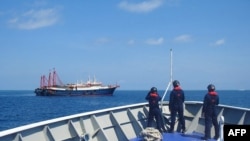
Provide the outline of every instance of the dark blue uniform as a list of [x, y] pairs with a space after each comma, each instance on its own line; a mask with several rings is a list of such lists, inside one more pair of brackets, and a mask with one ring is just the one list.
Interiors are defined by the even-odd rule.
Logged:
[[155, 118], [157, 126], [157, 129], [161, 132], [166, 131], [165, 126], [163, 124], [163, 120], [160, 108], [159, 107], [159, 102], [161, 99], [161, 97], [157, 94], [159, 93], [155, 92], [150, 91], [147, 95], [145, 99], [148, 100], [149, 104], [149, 110], [148, 121], [148, 125], [146, 126], [150, 127], [154, 126], [152, 124], [154, 120], [154, 118]]
[[181, 127], [183, 133], [186, 129], [185, 125], [184, 112], [184, 102], [185, 98], [184, 91], [179, 87], [181, 86], [177, 86], [171, 91], [170, 95], [169, 104], [169, 109], [171, 113], [171, 119], [170, 128], [170, 132], [173, 132], [175, 124], [175, 122], [177, 114], [178, 113], [179, 120]]
[[213, 124], [214, 126], [215, 132], [215, 136], [214, 138], [218, 139], [219, 137], [219, 127], [217, 119], [218, 113], [216, 111], [216, 105], [220, 104], [219, 103], [219, 97], [215, 91], [210, 91], [212, 92], [209, 92], [205, 95], [203, 103], [202, 115], [204, 115], [205, 119], [205, 137], [203, 138], [207, 139], [211, 138], [211, 128]]

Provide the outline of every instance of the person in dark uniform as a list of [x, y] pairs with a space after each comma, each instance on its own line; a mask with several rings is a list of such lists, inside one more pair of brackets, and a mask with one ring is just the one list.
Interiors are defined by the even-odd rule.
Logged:
[[151, 90], [150, 90], [145, 98], [149, 103], [149, 109], [148, 122], [147, 127], [152, 127], [152, 122], [153, 124], [154, 118], [156, 120], [157, 128], [160, 132], [165, 132], [167, 131], [163, 123], [163, 120], [160, 108], [159, 107], [159, 102], [161, 99], [161, 95], [160, 97], [157, 91], [157, 88], [156, 87], [152, 87]]
[[178, 80], [174, 80], [173, 83], [173, 87], [174, 87], [170, 94], [169, 104], [169, 108], [171, 116], [170, 130], [169, 131], [170, 133], [174, 131], [174, 129], [177, 113], [178, 115], [179, 122], [181, 126], [181, 132], [184, 133], [186, 129], [185, 125], [184, 112], [184, 105], [185, 97], [184, 92], [181, 88], [180, 86], [180, 82]]
[[217, 119], [218, 113], [216, 111], [216, 105], [220, 104], [219, 103], [219, 97], [216, 91], [215, 90], [215, 86], [213, 84], [209, 84], [207, 88], [208, 89], [208, 93], [205, 96], [203, 101], [202, 116], [203, 117], [205, 117], [205, 136], [201, 138], [204, 140], [210, 139], [211, 137], [211, 129], [212, 125], [214, 125], [215, 133], [214, 139], [216, 139], [216, 141], [219, 137], [219, 127]]

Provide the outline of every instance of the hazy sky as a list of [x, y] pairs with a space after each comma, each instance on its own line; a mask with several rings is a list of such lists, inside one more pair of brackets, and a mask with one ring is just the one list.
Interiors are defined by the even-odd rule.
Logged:
[[250, 89], [250, 0], [119, 0], [46, 0], [1, 0], [0, 7], [0, 90], [32, 90], [40, 86], [40, 76], [49, 73], [54, 67], [63, 83], [70, 83], [81, 80], [85, 81], [90, 77], [94, 77], [105, 84], [113, 84], [117, 83], [121, 86], [119, 90], [147, 90], [154, 86], [164, 91], [170, 79], [170, 49], [173, 48], [173, 79], [179, 79], [183, 89], [192, 90], [204, 90], [209, 83], [213, 83], [217, 89], [225, 90], [240, 89]]

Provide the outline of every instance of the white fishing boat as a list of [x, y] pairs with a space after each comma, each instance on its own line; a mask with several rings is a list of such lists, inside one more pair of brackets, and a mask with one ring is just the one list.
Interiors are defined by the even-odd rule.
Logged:
[[40, 87], [35, 89], [34, 93], [38, 96], [112, 96], [115, 90], [119, 87], [121, 87], [117, 84], [113, 85], [103, 85], [102, 82], [98, 82], [95, 78], [93, 79], [95, 80], [91, 81], [90, 77], [87, 82], [79, 81], [81, 82], [66, 84], [62, 83], [58, 75], [55, 70], [51, 73], [49, 73], [49, 75], [48, 80], [45, 75], [42, 75], [40, 81]]
[[[201, 115], [203, 103], [202, 101], [186, 101], [185, 104], [184, 112], [186, 127], [186, 133], [180, 133], [179, 125], [179, 121], [176, 119], [175, 133], [169, 133], [165, 132], [161, 133], [157, 132], [154, 128], [147, 128], [147, 122], [149, 110], [149, 106], [147, 102], [122, 106], [82, 113], [67, 116], [53, 119], [30, 124], [7, 130], [0, 132], [0, 140], [3, 141], [140, 141], [146, 138], [154, 138], [154, 140], [173, 141], [200, 141], [204, 134], [205, 124], [204, 119]], [[220, 129], [220, 138], [217, 140], [224, 141], [224, 125], [250, 125], [250, 109], [220, 104], [216, 107], [219, 113], [218, 118]], [[169, 102], [164, 100], [166, 95], [168, 94], [172, 79], [171, 79], [167, 86], [160, 104], [165, 127], [169, 130], [170, 120]], [[211, 133], [212, 138], [215, 133], [212, 127]], [[172, 77], [172, 70], [171, 75]]]

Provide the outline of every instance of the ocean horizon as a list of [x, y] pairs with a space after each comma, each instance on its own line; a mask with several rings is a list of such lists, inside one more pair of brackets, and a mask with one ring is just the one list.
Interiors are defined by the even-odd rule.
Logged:
[[[0, 90], [0, 131], [1, 131], [21, 126], [41, 121], [85, 112], [125, 105], [146, 102], [145, 97], [148, 91], [149, 90], [116, 90], [113, 96], [36, 96], [33, 90]], [[220, 104], [245, 108], [250, 108], [250, 90], [217, 90], [220, 98]], [[205, 90], [185, 90], [185, 101], [203, 101], [204, 95], [208, 92]], [[169, 91], [164, 99], [164, 101], [168, 101], [169, 97]], [[159, 90], [159, 94], [163, 96], [165, 90]]]

